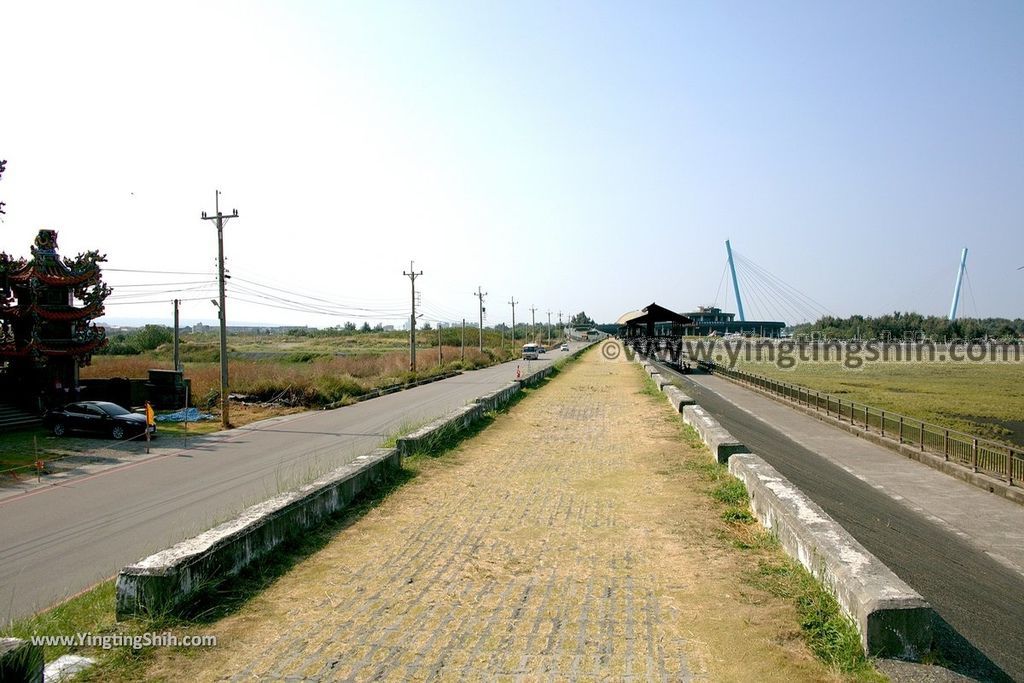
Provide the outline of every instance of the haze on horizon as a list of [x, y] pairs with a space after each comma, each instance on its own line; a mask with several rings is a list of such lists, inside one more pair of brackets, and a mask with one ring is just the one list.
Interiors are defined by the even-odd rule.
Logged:
[[[228, 324], [334, 325], [349, 321], [401, 325], [408, 315], [410, 259], [415, 261], [425, 321], [477, 320], [477, 285], [487, 292], [487, 324], [510, 322], [513, 296], [518, 321], [583, 310], [601, 323], [654, 301], [682, 312], [713, 303], [736, 310], [723, 275], [726, 238], [742, 256], [808, 295], [832, 313], [876, 315], [900, 309], [943, 316], [948, 310], [961, 248], [970, 248], [961, 316], [1021, 317], [1024, 251], [1024, 3], [1004, 2], [584, 3], [354, 2], [8, 3], [0, 8], [0, 158], [9, 161], [0, 184], [0, 251], [25, 257], [38, 228], [56, 228], [62, 255], [93, 249], [108, 254], [104, 277], [115, 289], [105, 318], [170, 321], [171, 298], [183, 298], [183, 320], [214, 320], [215, 229], [199, 215], [214, 210], [214, 189], [222, 190], [221, 209], [240, 211], [224, 232], [230, 273]], [[777, 319], [781, 313], [770, 292], [746, 300], [747, 317]]]

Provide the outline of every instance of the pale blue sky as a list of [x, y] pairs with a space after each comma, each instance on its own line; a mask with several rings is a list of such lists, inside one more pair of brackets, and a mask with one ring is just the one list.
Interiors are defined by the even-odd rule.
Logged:
[[[488, 292], [488, 323], [510, 320], [509, 297], [541, 311], [586, 311], [603, 322], [654, 300], [681, 311], [725, 300], [723, 242], [839, 315], [907, 310], [947, 313], [960, 249], [971, 248], [962, 315], [1020, 316], [1024, 295], [1024, 131], [1024, 4], [1019, 2], [517, 3], [177, 3], [165, 6], [101, 3], [0, 7], [0, 157], [9, 161], [0, 189], [8, 213], [0, 227], [0, 250], [24, 255], [38, 227], [57, 228], [64, 254], [96, 248], [109, 254], [110, 317], [169, 319], [170, 304], [127, 303], [185, 297], [185, 319], [214, 317], [205, 288], [178, 294], [159, 283], [197, 278], [123, 273], [127, 269], [214, 272], [214, 229], [198, 215], [213, 208], [213, 188], [242, 215], [226, 229], [229, 264], [242, 290], [229, 302], [229, 321], [327, 325], [350, 319], [258, 306], [254, 283], [315, 295], [372, 319], [400, 323], [408, 305], [408, 260], [416, 259], [426, 319], [476, 319], [476, 285]], [[749, 293], [747, 318], [785, 314], [769, 292]]]

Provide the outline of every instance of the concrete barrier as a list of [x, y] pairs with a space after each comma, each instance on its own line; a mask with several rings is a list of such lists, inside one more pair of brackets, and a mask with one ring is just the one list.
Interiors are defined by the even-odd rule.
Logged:
[[116, 613], [118, 618], [139, 614], [159, 614], [174, 610], [188, 603], [200, 590], [240, 571], [301, 531], [317, 526], [327, 517], [340, 511], [361, 492], [381, 479], [386, 471], [401, 466], [401, 455], [396, 448], [375, 450], [295, 491], [283, 494], [249, 508], [234, 519], [122, 569], [116, 580]]
[[517, 381], [522, 388], [534, 386], [540, 383], [542, 380], [550, 375], [552, 371], [552, 367], [549, 365], [525, 375], [518, 380]]
[[32, 644], [28, 641], [15, 638], [0, 638], [0, 681], [14, 681], [32, 683], [43, 683], [44, 660], [42, 647]]
[[672, 381], [667, 377], [659, 373], [655, 373], [651, 378], [655, 383], [660, 391], [664, 391], [667, 386], [672, 386]]
[[808, 569], [835, 597], [844, 610], [856, 623], [865, 652], [870, 655], [916, 660], [931, 649], [933, 609], [922, 597], [864, 548], [843, 528], [759, 456], [751, 454], [737, 454], [729, 459], [729, 471], [746, 485], [753, 512], [763, 525], [777, 536], [784, 549]]
[[494, 411], [500, 408], [509, 402], [515, 394], [522, 390], [519, 382], [512, 382], [504, 387], [480, 397], [475, 400], [477, 404], [481, 405], [484, 412]]
[[484, 411], [483, 406], [477, 403], [471, 403], [455, 410], [444, 416], [396, 440], [396, 446], [402, 456], [410, 455], [415, 452], [420, 452], [429, 450], [437, 443], [456, 432], [463, 430], [482, 417]]
[[709, 414], [702, 407], [695, 405], [684, 405], [682, 411], [684, 421], [695, 429], [718, 462], [723, 464], [728, 462], [730, 456], [736, 453], [746, 453], [749, 449], [733, 437]]
[[695, 405], [695, 400], [683, 392], [677, 387], [671, 384], [663, 387], [662, 391], [664, 392], [668, 401], [676, 411], [681, 413], [686, 405]]

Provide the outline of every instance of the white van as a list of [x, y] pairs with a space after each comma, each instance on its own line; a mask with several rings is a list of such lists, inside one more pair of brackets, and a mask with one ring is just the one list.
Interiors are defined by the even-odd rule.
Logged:
[[531, 343], [529, 344], [525, 344], [522, 348], [522, 358], [526, 360], [537, 360], [539, 357], [539, 349], [537, 345]]

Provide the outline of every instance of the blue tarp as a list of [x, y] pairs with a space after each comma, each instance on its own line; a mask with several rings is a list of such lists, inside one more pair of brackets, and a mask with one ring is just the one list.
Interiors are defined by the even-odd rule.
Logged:
[[216, 419], [214, 415], [207, 413], [201, 413], [194, 406], [186, 409], [180, 410], [173, 413], [157, 415], [155, 418], [157, 422], [182, 422], [186, 421], [193, 422]]

